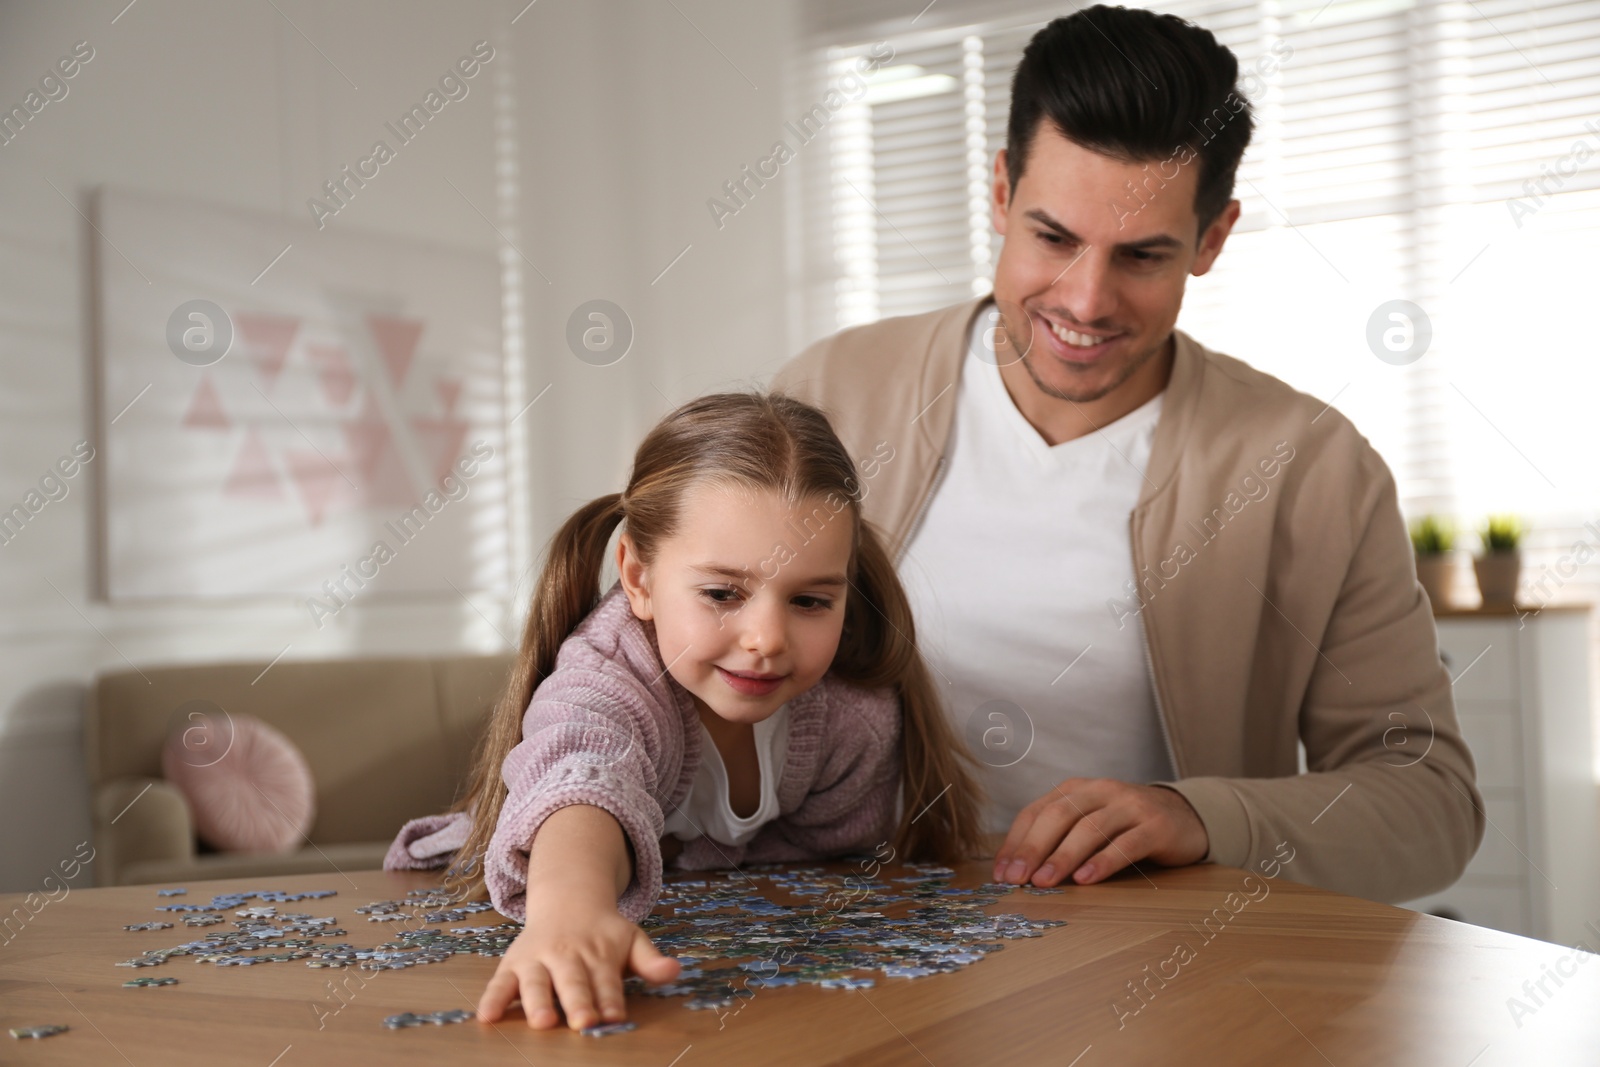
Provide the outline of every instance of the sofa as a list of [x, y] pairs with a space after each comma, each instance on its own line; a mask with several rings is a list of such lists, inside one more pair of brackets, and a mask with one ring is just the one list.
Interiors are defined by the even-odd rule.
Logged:
[[[464, 787], [476, 745], [505, 683], [513, 655], [228, 664], [151, 668], [102, 674], [91, 685], [85, 708], [84, 743], [96, 861], [92, 866], [97, 885], [161, 884], [177, 886], [192, 880], [376, 869], [400, 826], [409, 819], [446, 810]], [[305, 842], [283, 854], [213, 852], [198, 843], [185, 797], [162, 778], [161, 755], [166, 736], [185, 718], [179, 708], [195, 700], [208, 701], [232, 715], [252, 715], [286, 734], [305, 756], [315, 782], [316, 816]]]

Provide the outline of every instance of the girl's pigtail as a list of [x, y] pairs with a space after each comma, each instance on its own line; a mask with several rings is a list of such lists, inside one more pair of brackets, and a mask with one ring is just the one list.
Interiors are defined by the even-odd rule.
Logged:
[[446, 890], [461, 898], [484, 893], [482, 860], [497, 824], [507, 790], [501, 778], [501, 766], [514, 747], [522, 740], [522, 721], [537, 685], [554, 670], [557, 655], [563, 642], [596, 605], [602, 594], [598, 587], [607, 545], [625, 513], [621, 493], [599, 497], [574, 513], [553, 536], [507, 685], [488, 723], [473, 763], [468, 788], [451, 810], [471, 813], [473, 826], [445, 880]]
[[902, 708], [902, 814], [895, 841], [896, 854], [903, 860], [954, 863], [979, 855], [983, 846], [979, 817], [981, 790], [972, 772], [972, 756], [953, 734], [926, 664], [915, 644], [913, 613], [889, 554], [870, 522], [862, 519], [857, 548], [856, 588], [847, 599], [845, 631], [833, 670], [846, 680], [871, 688], [890, 686], [898, 691]]

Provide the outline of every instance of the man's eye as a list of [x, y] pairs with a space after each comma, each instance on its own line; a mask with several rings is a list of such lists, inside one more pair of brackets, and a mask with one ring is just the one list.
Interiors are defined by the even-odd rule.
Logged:
[[1037, 231], [1037, 236], [1044, 241], [1054, 244], [1059, 244], [1063, 243], [1063, 239], [1061, 235], [1045, 231]]

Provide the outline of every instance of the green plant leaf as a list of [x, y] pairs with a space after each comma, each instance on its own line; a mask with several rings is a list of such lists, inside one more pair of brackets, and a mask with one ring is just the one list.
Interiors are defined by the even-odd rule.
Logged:
[[1517, 550], [1526, 532], [1525, 526], [1517, 516], [1509, 514], [1490, 515], [1478, 532], [1485, 552], [1508, 552]]
[[1446, 554], [1454, 548], [1455, 534], [1453, 524], [1448, 520], [1430, 514], [1413, 521], [1410, 525], [1409, 531], [1414, 550], [1418, 556], [1433, 556]]

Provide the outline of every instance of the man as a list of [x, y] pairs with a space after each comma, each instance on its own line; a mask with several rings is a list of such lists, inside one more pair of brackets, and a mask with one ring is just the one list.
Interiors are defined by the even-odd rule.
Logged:
[[993, 224], [1005, 238], [991, 298], [850, 330], [818, 343], [781, 369], [773, 386], [821, 406], [863, 468], [866, 514], [887, 536], [914, 602], [918, 631], [957, 727], [976, 743], [996, 829], [1011, 826], [995, 860], [995, 879], [1041, 886], [1098, 882], [1133, 862], [1229, 864], [1384, 901], [1404, 901], [1452, 884], [1474, 852], [1485, 828], [1472, 759], [1460, 735], [1428, 601], [1421, 592], [1389, 469], [1339, 412], [1174, 330], [1187, 277], [1209, 271], [1241, 211], [1232, 184], [1253, 125], [1234, 56], [1207, 32], [1169, 15], [1097, 5], [1051, 23], [1032, 40], [1014, 77], [1007, 145], [994, 162]]

